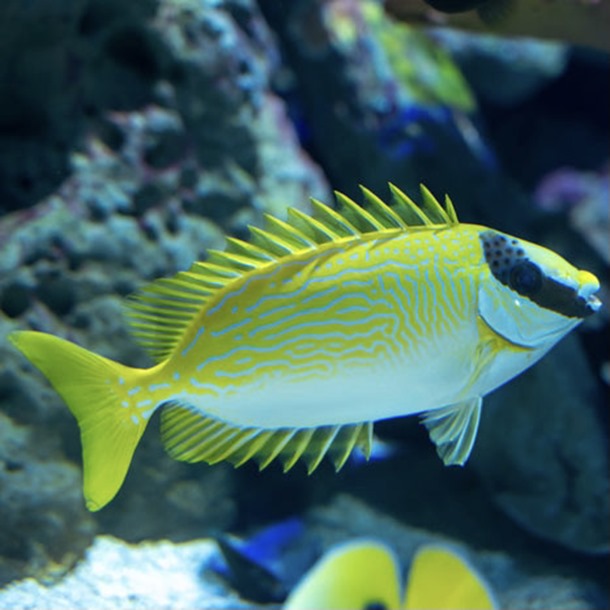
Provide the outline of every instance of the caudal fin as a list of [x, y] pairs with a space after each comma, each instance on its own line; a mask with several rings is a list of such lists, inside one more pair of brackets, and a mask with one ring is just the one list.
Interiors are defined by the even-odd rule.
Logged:
[[45, 333], [30, 331], [17, 331], [10, 334], [8, 338], [48, 379], [54, 388], [62, 397], [77, 420], [81, 432], [84, 478], [84, 492], [87, 508], [92, 511], [97, 511], [107, 504], [116, 494], [122, 485], [137, 445], [146, 427], [146, 419], [133, 414], [132, 409], [122, 407], [128, 404], [124, 387], [134, 386], [134, 377], [142, 374], [143, 370], [130, 368], [93, 353], [67, 341]]

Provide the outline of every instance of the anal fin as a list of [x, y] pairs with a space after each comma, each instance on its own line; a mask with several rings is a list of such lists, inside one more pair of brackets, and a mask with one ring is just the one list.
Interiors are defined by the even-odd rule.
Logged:
[[482, 401], [482, 397], [475, 397], [462, 402], [426, 412], [422, 418], [422, 422], [428, 430], [430, 438], [436, 445], [438, 455], [443, 461], [445, 465], [463, 465], [469, 457], [473, 447], [479, 424]]
[[257, 461], [261, 470], [276, 460], [281, 462], [286, 473], [301, 459], [306, 463], [309, 475], [316, 469], [327, 454], [337, 470], [341, 468], [355, 447], [359, 447], [368, 459], [371, 448], [373, 423], [369, 422], [339, 426], [323, 426], [316, 428], [293, 429], [289, 428], [267, 429], [248, 426], [241, 427], [204, 414], [197, 410], [181, 403], [171, 402], [163, 407], [161, 418], [161, 436], [165, 449], [172, 458], [182, 461], [193, 462], [204, 461], [211, 464], [226, 460], [238, 467], [251, 459]]

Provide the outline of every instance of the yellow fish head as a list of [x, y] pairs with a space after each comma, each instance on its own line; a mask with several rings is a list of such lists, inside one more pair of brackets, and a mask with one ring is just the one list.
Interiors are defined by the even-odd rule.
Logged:
[[515, 345], [544, 351], [548, 349], [589, 315], [600, 309], [601, 303], [595, 294], [600, 288], [599, 282], [593, 274], [576, 268], [556, 253], [546, 248], [493, 230], [485, 229], [480, 234], [484, 256], [483, 270], [480, 278], [478, 300], [479, 314], [491, 329]]

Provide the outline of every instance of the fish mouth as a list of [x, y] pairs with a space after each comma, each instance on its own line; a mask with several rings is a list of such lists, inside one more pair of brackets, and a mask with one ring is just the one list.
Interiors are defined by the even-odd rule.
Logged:
[[586, 313], [590, 315], [598, 311], [601, 307], [602, 303], [596, 294], [600, 288], [599, 282], [595, 276], [586, 272], [581, 272], [581, 275], [585, 276], [588, 281], [584, 282], [578, 292], [578, 296], [584, 301]]
[[596, 295], [592, 294], [593, 295], [588, 296], [585, 300], [586, 307], [589, 313], [592, 314], [596, 312], [601, 308], [602, 302]]

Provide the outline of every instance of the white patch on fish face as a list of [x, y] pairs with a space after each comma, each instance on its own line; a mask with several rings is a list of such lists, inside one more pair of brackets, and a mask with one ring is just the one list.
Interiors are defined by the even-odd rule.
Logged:
[[519, 295], [493, 278], [489, 277], [480, 282], [478, 298], [478, 310], [480, 315], [490, 328], [510, 342], [517, 345], [534, 349], [548, 349], [583, 320], [576, 318], [567, 317], [553, 311], [541, 307], [530, 300]]
[[486, 270], [483, 274], [479, 285], [478, 306], [479, 313], [485, 322], [496, 332], [512, 343], [522, 346], [545, 351], [581, 322], [583, 318], [597, 310], [601, 304], [594, 294], [599, 286], [596, 278], [587, 272], [579, 271], [556, 254], [542, 247], [488, 229], [480, 234], [484, 255], [490, 273]]

